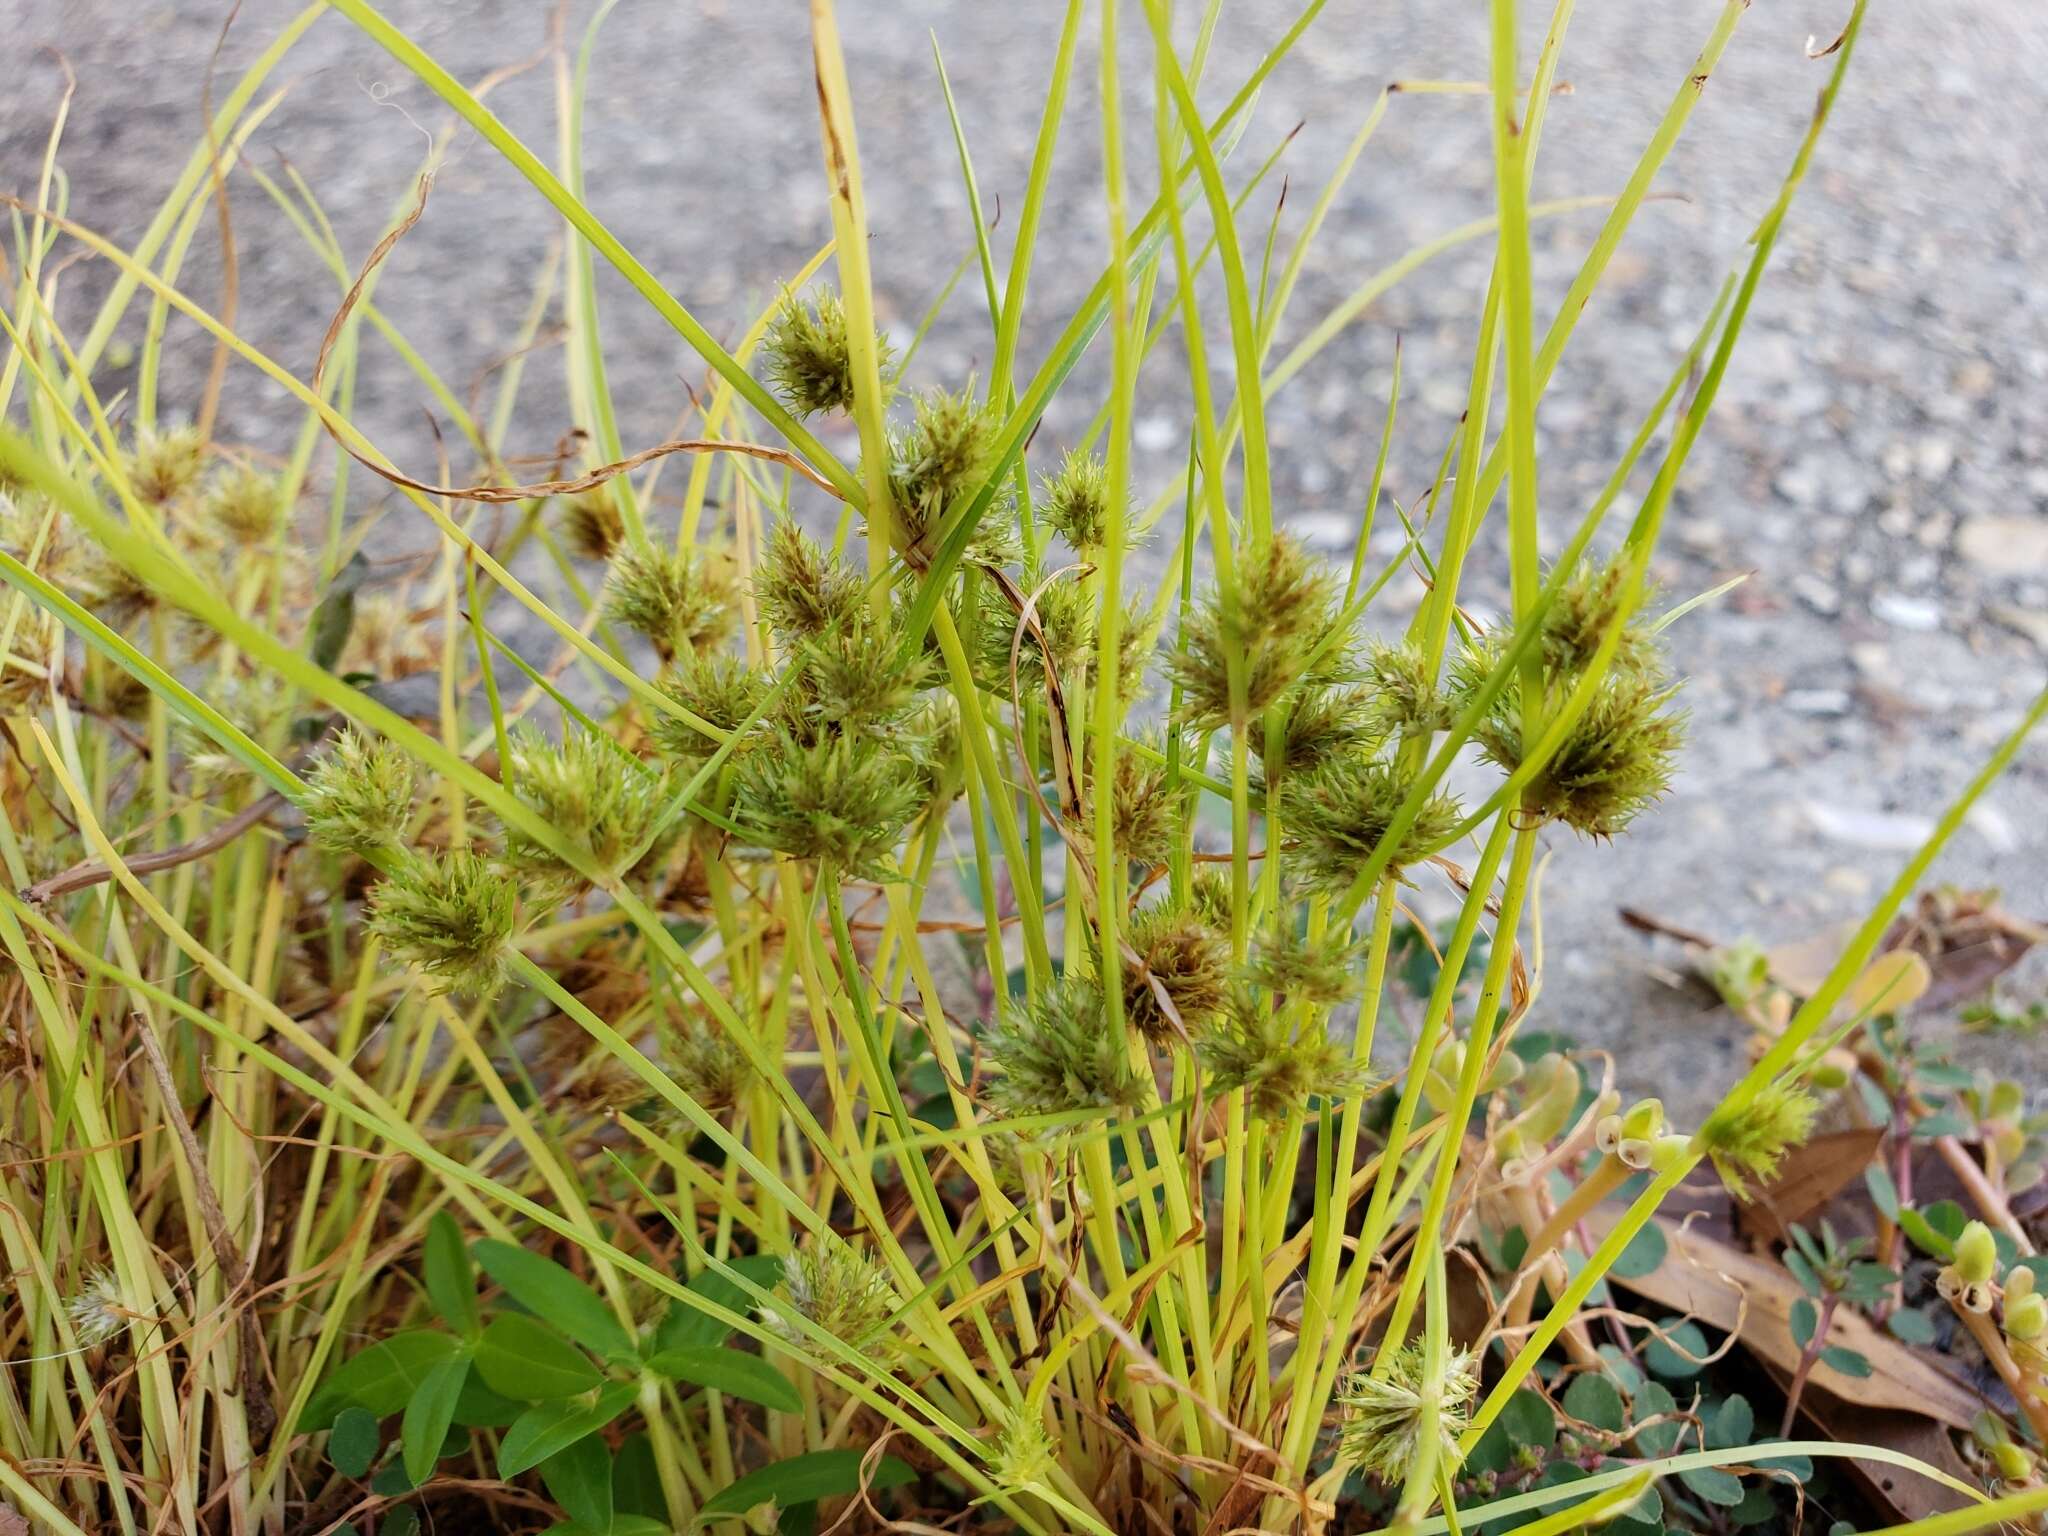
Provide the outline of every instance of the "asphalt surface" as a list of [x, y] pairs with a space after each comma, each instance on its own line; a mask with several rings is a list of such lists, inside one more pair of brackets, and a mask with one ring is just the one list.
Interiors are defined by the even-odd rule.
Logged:
[[[1620, 927], [1622, 902], [1720, 937], [1797, 938], [1862, 910], [2042, 684], [2048, 645], [2048, 225], [2042, 176], [2048, 13], [2024, 0], [1952, 0], [1948, 5], [1873, 5], [1848, 88], [1791, 220], [1716, 413], [1680, 486], [1658, 574], [1674, 600], [1750, 571], [1747, 583], [1671, 631], [1695, 724], [1681, 778], [1668, 804], [1611, 847], [1554, 836], [1544, 886], [1545, 1024], [1623, 1052], [1623, 1079], [1696, 1110], [1741, 1064], [1730, 1021], [1663, 977], [1676, 957]], [[730, 338], [828, 234], [803, 6], [624, 0], [596, 40], [587, 131], [588, 199], [664, 285]], [[1840, 30], [1848, 0], [1768, 0], [1745, 13], [1680, 145], [1573, 341], [1540, 418], [1546, 532], [1559, 539], [1595, 493], [1777, 190], [1828, 69], [1805, 51]], [[938, 36], [1002, 247], [1021, 199], [1059, 8], [898, 1], [843, 6], [882, 306], [906, 337], [971, 244], [966, 205], [931, 52]], [[1348, 551], [1377, 442], [1395, 336], [1404, 339], [1404, 395], [1388, 486], [1406, 502], [1426, 485], [1457, 412], [1486, 272], [1483, 249], [1451, 251], [1376, 303], [1271, 403], [1278, 507], [1304, 537]], [[207, 73], [228, 7], [101, 0], [12, 0], [11, 37], [60, 49], [80, 79], [62, 152], [72, 213], [118, 240], [137, 238], [199, 135]], [[546, 206], [480, 140], [460, 135], [424, 220], [391, 258], [376, 295], [384, 311], [459, 390], [508, 345], [558, 233]], [[408, 195], [429, 135], [447, 121], [432, 97], [340, 17], [321, 17], [276, 77], [290, 88], [249, 145], [254, 165], [303, 174], [355, 263]], [[1483, 76], [1484, 7], [1335, 0], [1264, 91], [1235, 168], [1257, 163], [1292, 127], [1282, 247], [1386, 82]], [[1304, 267], [1281, 347], [1404, 250], [1491, 210], [1484, 110], [1473, 97], [1397, 97]], [[1536, 182], [1539, 199], [1615, 192], [1721, 10], [1712, 0], [1585, 1], [1573, 23]], [[1100, 269], [1105, 250], [1093, 38], [1085, 46], [1033, 280], [1023, 359], [1032, 366]], [[336, 283], [251, 181], [239, 180], [234, 201], [244, 334], [306, 374], [337, 296]], [[2048, 918], [2048, 744], [2032, 745], [1936, 871]], [[601, 289], [608, 366], [629, 446], [666, 437], [700, 368], [658, 317], [608, 274]], [[468, 82], [545, 44], [548, 7], [497, 0], [391, 1], [388, 14]], [[0, 109], [0, 189], [31, 193], [61, 76], [24, 47]], [[423, 393], [394, 358], [374, 355], [357, 388], [360, 423], [406, 463], [432, 469]], [[1181, 467], [1188, 423], [1174, 357], [1160, 357], [1141, 385], [1136, 484], [1149, 498]], [[989, 340], [971, 272], [918, 354], [917, 380], [955, 387], [988, 362]], [[220, 424], [225, 438], [282, 450], [297, 422], [280, 390], [238, 373]], [[1214, 45], [1210, 86], [1232, 89], [1289, 19], [1280, 6], [1242, 4], [1226, 18]], [[555, 71], [545, 61], [495, 89], [493, 107], [545, 155], [554, 146]], [[1547, 218], [1537, 232], [1539, 325], [1568, 283], [1599, 215]], [[550, 358], [531, 365], [517, 436], [541, 452], [572, 424]], [[281, 0], [248, 0], [222, 44], [215, 96], [293, 14]], [[1103, 360], [1091, 358], [1047, 417], [1039, 458], [1086, 423], [1103, 399]], [[1136, 182], [1150, 174], [1147, 60], [1134, 30], [1124, 53]], [[165, 398], [190, 405], [204, 377], [207, 349], [174, 327]], [[211, 228], [197, 238], [184, 281], [206, 303], [220, 290]], [[1478, 561], [1466, 590], [1481, 611], [1506, 603], [1498, 558]], [[94, 301], [106, 273], [81, 264], [60, 279], [68, 314]], [[1392, 584], [1384, 622], [1406, 618], [1420, 587]], [[1248, 232], [1270, 216], [1277, 179], [1253, 196]], [[576, 0], [572, 45], [592, 12]]]

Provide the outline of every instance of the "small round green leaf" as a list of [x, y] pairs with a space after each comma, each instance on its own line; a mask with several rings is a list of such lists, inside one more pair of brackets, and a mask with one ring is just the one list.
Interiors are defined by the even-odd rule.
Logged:
[[345, 1478], [360, 1479], [366, 1475], [381, 1445], [378, 1417], [359, 1407], [348, 1407], [338, 1414], [329, 1435], [327, 1454], [330, 1462]]

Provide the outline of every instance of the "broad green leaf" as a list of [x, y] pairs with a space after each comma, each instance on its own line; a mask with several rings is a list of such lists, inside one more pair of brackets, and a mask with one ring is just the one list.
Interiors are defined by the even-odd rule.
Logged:
[[429, 1330], [410, 1330], [373, 1343], [335, 1368], [308, 1402], [296, 1426], [301, 1433], [327, 1429], [344, 1407], [361, 1407], [378, 1420], [402, 1409], [422, 1382], [431, 1367], [457, 1352], [458, 1341], [447, 1334]]
[[1938, 1336], [1931, 1321], [1925, 1313], [1914, 1309], [1899, 1309], [1890, 1314], [1887, 1319], [1887, 1327], [1892, 1334], [1903, 1342], [1923, 1346], [1933, 1344]]
[[1748, 1444], [1754, 1432], [1755, 1424], [1754, 1411], [1744, 1395], [1736, 1394], [1725, 1399], [1714, 1414], [1706, 1429], [1708, 1447], [1712, 1449], [1730, 1449]]
[[1896, 1185], [1890, 1173], [1881, 1164], [1874, 1162], [1866, 1166], [1865, 1177], [1866, 1187], [1876, 1208], [1889, 1219], [1897, 1221], [1900, 1209], [1900, 1200]]
[[457, 1225], [445, 1210], [432, 1217], [424, 1246], [424, 1280], [432, 1305], [444, 1322], [466, 1336], [475, 1337], [481, 1328], [473, 1271]]
[[1808, 1297], [1802, 1296], [1792, 1304], [1789, 1315], [1790, 1332], [1794, 1342], [1803, 1349], [1811, 1342], [1818, 1325], [1818, 1311], [1813, 1301]]
[[1667, 1317], [1661, 1324], [1662, 1337], [1653, 1336], [1646, 1344], [1643, 1351], [1645, 1364], [1653, 1373], [1667, 1378], [1682, 1379], [1695, 1375], [1702, 1367], [1701, 1363], [1710, 1350], [1704, 1334], [1695, 1323]]
[[1869, 1359], [1857, 1351], [1844, 1346], [1830, 1346], [1822, 1351], [1820, 1358], [1824, 1364], [1847, 1377], [1866, 1378], [1873, 1374], [1873, 1367]]
[[[1674, 1413], [1677, 1405], [1671, 1392], [1658, 1381], [1646, 1381], [1633, 1395], [1632, 1423], [1640, 1424]], [[1649, 1458], [1671, 1455], [1686, 1427], [1676, 1420], [1666, 1420], [1638, 1430], [1633, 1439], [1639, 1453]]]
[[1726, 1508], [1731, 1508], [1741, 1503], [1744, 1496], [1742, 1484], [1738, 1477], [1720, 1468], [1702, 1467], [1689, 1469], [1679, 1474], [1680, 1479], [1689, 1490], [1707, 1503]]
[[1744, 1496], [1730, 1512], [1729, 1518], [1736, 1526], [1745, 1528], [1760, 1525], [1772, 1519], [1778, 1513], [1777, 1500], [1771, 1485], [1764, 1480], [1745, 1487]]
[[562, 1266], [545, 1257], [512, 1244], [490, 1239], [479, 1239], [472, 1250], [479, 1265], [521, 1305], [600, 1357], [632, 1353], [632, 1342], [617, 1319], [599, 1297]]
[[1945, 1262], [1953, 1261], [1953, 1234], [1943, 1232], [1920, 1210], [1910, 1206], [1900, 1207], [1897, 1220], [1900, 1228], [1915, 1245], [1930, 1256]]
[[524, 1402], [509, 1398], [493, 1390], [484, 1380], [480, 1371], [472, 1369], [465, 1379], [457, 1401], [455, 1419], [457, 1424], [474, 1428], [500, 1428], [510, 1424], [527, 1406]]
[[801, 1403], [795, 1388], [782, 1373], [758, 1357], [729, 1348], [690, 1348], [663, 1350], [648, 1361], [649, 1368], [666, 1377], [708, 1388], [790, 1414], [800, 1411]]
[[635, 1389], [633, 1383], [611, 1383], [593, 1397], [564, 1402], [545, 1402], [528, 1409], [506, 1430], [498, 1450], [498, 1470], [501, 1477], [513, 1478], [605, 1426], [634, 1401]]
[[1634, 1235], [1614, 1261], [1610, 1272], [1619, 1279], [1638, 1278], [1654, 1273], [1663, 1263], [1668, 1253], [1668, 1240], [1661, 1226], [1655, 1222], [1650, 1222]]
[[[771, 1502], [783, 1509], [857, 1491], [862, 1487], [863, 1451], [843, 1449], [809, 1453], [777, 1462], [739, 1479], [712, 1496], [699, 1511], [704, 1518], [742, 1515], [761, 1504]], [[896, 1457], [885, 1455], [876, 1459], [865, 1485], [873, 1492], [914, 1481], [914, 1470]]]
[[471, 1367], [467, 1354], [451, 1356], [435, 1365], [411, 1400], [405, 1406], [401, 1429], [402, 1460], [408, 1476], [416, 1484], [424, 1482], [433, 1470], [452, 1425], [460, 1396]]
[[614, 1529], [614, 1509], [611, 1456], [602, 1436], [590, 1433], [559, 1449], [540, 1464], [541, 1477], [552, 1498], [580, 1526], [592, 1532], [609, 1533]]
[[327, 1453], [330, 1463], [345, 1477], [358, 1480], [367, 1473], [382, 1444], [377, 1416], [360, 1407], [351, 1406], [342, 1410], [336, 1417], [328, 1439]]
[[371, 572], [369, 564], [359, 550], [336, 573], [315, 608], [308, 626], [311, 659], [323, 669], [331, 671], [344, 650], [354, 620], [356, 593]]
[[666, 1503], [651, 1442], [645, 1431], [636, 1431], [622, 1442], [614, 1456], [612, 1472], [615, 1521], [631, 1514], [661, 1519], [666, 1513]]
[[1619, 1390], [1603, 1375], [1587, 1372], [1574, 1377], [1566, 1389], [1562, 1402], [1563, 1411], [1572, 1418], [1601, 1430], [1620, 1431], [1625, 1425], [1625, 1409]]
[[495, 1318], [485, 1329], [477, 1347], [476, 1366], [486, 1385], [503, 1396], [524, 1402], [547, 1401], [571, 1397], [597, 1387], [603, 1378], [589, 1359], [544, 1324], [525, 1315], [508, 1313]]
[[[733, 1330], [722, 1321], [678, 1298], [669, 1304], [652, 1342], [652, 1353], [678, 1349], [712, 1348], [724, 1343]], [[688, 1290], [738, 1315], [751, 1313], [754, 1300], [725, 1274], [707, 1268], [686, 1282]], [[772, 1289], [782, 1275], [782, 1259], [768, 1255], [754, 1255], [731, 1260], [728, 1266], [765, 1291]]]

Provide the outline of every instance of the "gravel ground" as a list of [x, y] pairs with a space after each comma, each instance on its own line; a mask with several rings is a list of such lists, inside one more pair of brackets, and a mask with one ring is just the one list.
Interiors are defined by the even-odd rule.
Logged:
[[[1718, 936], [1798, 937], [1859, 911], [2042, 683], [2048, 638], [2048, 242], [2038, 81], [2048, 74], [2048, 13], [2024, 0], [1954, 0], [1945, 6], [1873, 6], [1853, 76], [1676, 503], [1660, 578], [1681, 597], [1752, 570], [1748, 583], [1674, 630], [1696, 728], [1669, 804], [1611, 848], [1556, 837], [1545, 889], [1546, 1023], [1627, 1052], [1624, 1076], [1694, 1110], [1737, 1068], [1741, 1045], [1727, 1018], [1660, 977], [1672, 959], [1616, 923], [1622, 901]], [[657, 276], [721, 334], [731, 335], [828, 233], [802, 7], [626, 0], [597, 42], [587, 137], [590, 201]], [[1565, 529], [1597, 488], [1777, 188], [1823, 77], [1803, 45], [1838, 30], [1847, 0], [1771, 0], [1746, 14], [1659, 186], [1680, 197], [1647, 208], [1585, 320], [1543, 409], [1541, 447], [1549, 527]], [[968, 228], [928, 34], [943, 45], [987, 199], [1019, 205], [1058, 8], [896, 1], [845, 8], [883, 305], [907, 332], [968, 248]], [[1405, 500], [1425, 485], [1459, 405], [1485, 261], [1470, 251], [1448, 255], [1378, 302], [1271, 405], [1279, 507], [1303, 536], [1348, 550], [1375, 451], [1394, 336], [1406, 338], [1404, 399], [1389, 487]], [[119, 240], [137, 237], [198, 135], [205, 71], [228, 7], [214, 2], [14, 0], [14, 37], [59, 48], [80, 74], [64, 156], [74, 213]], [[378, 303], [458, 388], [516, 329], [556, 226], [487, 145], [461, 139], [426, 218], [387, 265]], [[303, 172], [356, 262], [409, 190], [435, 103], [339, 17], [316, 23], [282, 74], [291, 87], [251, 146], [257, 165]], [[1263, 94], [1242, 161], [1263, 155], [1292, 126], [1290, 231], [1386, 81], [1483, 75], [1483, 8], [1417, 0], [1336, 1]], [[1491, 210], [1484, 113], [1470, 98], [1398, 98], [1305, 267], [1283, 345], [1405, 248]], [[1587, 0], [1574, 23], [1536, 188], [1543, 198], [1616, 190], [1720, 9], [1708, 0], [1644, 7]], [[1099, 268], [1104, 250], [1091, 58], [1082, 65], [1035, 278], [1024, 356], [1034, 362]], [[336, 296], [330, 278], [247, 180], [236, 201], [244, 333], [306, 372]], [[2032, 745], [1957, 841], [1940, 872], [2048, 916], [2048, 746]], [[666, 436], [696, 369], [676, 338], [619, 283], [603, 286], [608, 362], [629, 445]], [[467, 80], [526, 57], [545, 41], [546, 7], [503, 0], [390, 0], [390, 15]], [[31, 193], [58, 73], [39, 58], [0, 101], [0, 188]], [[432, 463], [417, 387], [383, 358], [358, 389], [363, 424], [410, 464]], [[1137, 476], [1147, 495], [1169, 481], [1187, 450], [1171, 359], [1142, 388]], [[919, 356], [920, 377], [955, 385], [987, 360], [971, 277]], [[1233, 87], [1281, 27], [1283, 7], [1240, 5], [1218, 34], [1212, 78]], [[552, 145], [553, 74], [546, 64], [501, 86], [492, 103], [537, 148]], [[229, 393], [224, 435], [275, 447], [294, 420], [277, 392], [245, 380]], [[1561, 294], [1596, 225], [1582, 214], [1545, 223], [1537, 236], [1539, 300]], [[223, 48], [224, 71], [237, 71], [292, 13], [282, 0], [247, 0]], [[1084, 425], [1103, 396], [1101, 374], [1083, 369], [1048, 419], [1042, 446]], [[569, 422], [536, 368], [521, 440], [544, 448]], [[187, 336], [173, 348], [168, 396], [190, 400], [207, 357]], [[187, 282], [208, 300], [219, 290], [210, 229], [197, 241]], [[87, 266], [64, 276], [67, 299], [83, 305], [106, 277]], [[1505, 603], [1497, 562], [1469, 586], [1478, 608]], [[1395, 583], [1389, 617], [1411, 611], [1420, 587]]]

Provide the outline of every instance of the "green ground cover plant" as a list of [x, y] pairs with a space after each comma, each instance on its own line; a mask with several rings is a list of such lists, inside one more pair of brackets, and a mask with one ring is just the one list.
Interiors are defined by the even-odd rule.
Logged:
[[[1538, 1018], [1543, 840], [1618, 838], [1663, 795], [1685, 737], [1682, 595], [1647, 580], [1677, 487], [1851, 64], [1865, 4], [1814, 62], [1820, 96], [1774, 203], [1591, 506], [1543, 505], [1535, 422], [1558, 362], [1747, 7], [1727, 0], [1620, 193], [1539, 204], [1528, 191], [1573, 6], [1523, 55], [1514, 0], [1493, 0], [1486, 79], [1408, 83], [1379, 97], [1289, 242], [1257, 221], [1283, 147], [1249, 141], [1250, 104], [1322, 7], [1312, 0], [1237, 80], [1210, 54], [1217, 7], [1176, 19], [1166, 0], [1064, 7], [1026, 199], [1000, 256], [954, 116], [971, 224], [931, 297], [986, 309], [987, 376], [939, 379], [878, 334], [856, 117], [830, 0], [810, 9], [832, 241], [721, 341], [622, 246], [579, 194], [590, 37], [561, 66], [559, 147], [546, 160], [365, 0], [304, 10], [230, 90], [147, 233], [123, 250], [65, 205], [60, 131], [13, 219], [0, 380], [0, 677], [8, 751], [0, 765], [0, 1532], [851, 1529], [1202, 1533], [1796, 1529], [1819, 1520], [1832, 1464], [1860, 1457], [1939, 1484], [1951, 1505], [1899, 1529], [1939, 1536], [2039, 1518], [2047, 1326], [2030, 1241], [2006, 1202], [2037, 1134], [2000, 1084], [1955, 1102], [1902, 1021], [1917, 981], [1888, 936], [1948, 838], [2048, 709], [2045, 693], [1952, 804], [1826, 972], [1794, 994], [1730, 950], [1716, 978], [1759, 1033], [1751, 1064], [1697, 1125], [1620, 1098]], [[353, 26], [417, 79], [564, 220], [564, 246], [486, 399], [467, 405], [376, 307], [381, 259], [431, 207], [431, 163], [368, 255], [341, 250], [309, 185], [236, 158], [276, 102], [275, 73], [309, 26]], [[1905, 1131], [1985, 1132], [1977, 1205], [1915, 1201], [1879, 1156], [1872, 1236], [1803, 1224], [1787, 1237], [1801, 1364], [1790, 1389], [1753, 1403], [1693, 1319], [1627, 1311], [1613, 1290], [1667, 1262], [1666, 1201], [1706, 1180], [1749, 1198], [1834, 1110], [1872, 1097]], [[1264, 406], [1376, 297], [1468, 242], [1493, 248], [1461, 425], [1415, 506], [1380, 494], [1401, 395], [1398, 352], [1369, 391], [1380, 449], [1349, 568], [1312, 559], [1277, 519]], [[1491, 121], [1496, 207], [1363, 278], [1348, 302], [1307, 324], [1290, 309], [1303, 259], [1386, 114], [1430, 93], [1470, 95]], [[1977, 1430], [1970, 1478], [1888, 1448], [1798, 1434], [1804, 1383], [1862, 1359], [1835, 1332], [1862, 1315], [1956, 1319], [2008, 1394]], [[311, 374], [297, 377], [180, 285], [228, 183], [276, 201], [334, 283], [335, 318]], [[1025, 356], [1024, 305], [1058, 145], [1079, 97], [1097, 102], [1109, 241], [1096, 281], [1040, 358]], [[619, 272], [707, 365], [688, 436], [634, 453], [619, 439], [597, 326], [597, 267]], [[521, 482], [508, 432], [529, 347], [555, 315], [577, 437], [555, 479]], [[469, 480], [395, 464], [353, 421], [373, 361], [425, 394]], [[1141, 385], [1166, 376], [1191, 402], [1186, 473], [1137, 486], [1129, 448]], [[212, 430], [225, 369], [254, 369], [304, 407], [291, 442], [225, 443]], [[1567, 292], [1534, 292], [1531, 226], [1572, 215], [1598, 228]], [[1086, 434], [1054, 449], [1037, 427], [1091, 354], [1109, 381]], [[1458, 596], [1503, 524], [1512, 608], [1482, 627]], [[216, 343], [210, 380], [159, 377], [170, 325]], [[1428, 589], [1413, 621], [1380, 635], [1374, 600], [1405, 569]], [[104, 302], [74, 315], [66, 261], [83, 251], [113, 274]], [[140, 317], [134, 388], [102, 392], [110, 345]], [[1459, 904], [1440, 933], [1414, 921], [1406, 893], [1429, 884]], [[372, 557], [391, 524], [432, 531], [421, 560]], [[859, 429], [851, 463], [813, 430], [831, 412]], [[1404, 530], [1392, 562], [1367, 547], [1383, 518]], [[1457, 761], [1489, 773], [1485, 792], [1450, 792]]]

